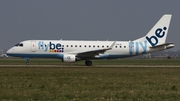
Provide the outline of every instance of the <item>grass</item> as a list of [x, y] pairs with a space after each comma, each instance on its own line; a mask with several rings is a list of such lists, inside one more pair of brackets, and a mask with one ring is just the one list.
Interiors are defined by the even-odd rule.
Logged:
[[[114, 59], [112, 60], [92, 60], [94, 66], [95, 65], [180, 65], [180, 59], [122, 59], [116, 60], [118, 59]], [[80, 61], [73, 63], [64, 63], [59, 59], [32, 59], [34, 58], [30, 59], [30, 64], [33, 65], [70, 65], [68, 66], [75, 65], [84, 65], [84, 61]], [[25, 64], [25, 60], [22, 58], [14, 58], [16, 59], [12, 58], [7, 58], [3, 59], [0, 59], [0, 65], [23, 65]]]
[[[107, 68], [100, 67], [85, 67], [81, 68], [77, 67], [72, 67], [68, 64], [64, 64], [70, 67], [62, 68], [48, 67], [26, 67], [28, 66], [20, 67], [0, 67], [0, 100], [3, 101], [180, 101], [180, 68], [163, 68], [159, 67], [155, 68], [115, 68], [111, 67]], [[158, 65], [164, 64], [169, 65], [178, 65], [177, 60], [143, 60], [129, 60], [129, 62], [126, 60], [114, 60], [116, 61], [109, 60], [111, 61], [110, 65], [114, 63], [121, 64], [128, 64], [133, 65], [133, 62], [137, 64], [143, 63], [147, 65], [149, 64]], [[8, 63], [10, 64], [19, 64], [24, 63], [24, 60], [10, 60], [6, 60], [4, 64]], [[46, 63], [44, 64], [51, 64], [52, 60], [43, 60], [39, 59], [38, 61], [42, 61], [38, 64]], [[94, 64], [106, 63], [102, 61], [94, 61]], [[78, 65], [82, 63], [79, 62], [73, 65]], [[1, 65], [4, 63], [0, 60]], [[37, 64], [35, 60], [31, 60]], [[173, 61], [172, 62], [167, 63], [167, 61]], [[58, 65], [63, 63], [59, 62]], [[54, 61], [60, 61], [58, 60], [53, 60]], [[107, 61], [106, 64], [109, 65]], [[159, 61], [161, 62], [154, 62]], [[12, 61], [8, 62], [7, 61]]]
[[71, 101], [75, 100], [82, 101], [103, 101], [110, 100], [115, 101], [120, 100], [125, 101], [139, 101], [137, 100], [143, 101], [147, 100], [152, 101], [158, 100], [169, 101], [180, 101], [180, 82], [179, 80], [180, 76], [179, 71], [180, 73], [180, 68], [0, 68], [0, 101], [15, 101], [13, 100], [21, 101], [27, 100], [28, 101], [43, 101], [47, 100], [54, 101]]

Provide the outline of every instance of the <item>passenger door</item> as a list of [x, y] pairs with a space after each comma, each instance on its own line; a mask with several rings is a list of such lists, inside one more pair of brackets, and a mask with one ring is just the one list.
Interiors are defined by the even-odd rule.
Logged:
[[34, 52], [36, 51], [36, 41], [31, 41], [31, 51]]

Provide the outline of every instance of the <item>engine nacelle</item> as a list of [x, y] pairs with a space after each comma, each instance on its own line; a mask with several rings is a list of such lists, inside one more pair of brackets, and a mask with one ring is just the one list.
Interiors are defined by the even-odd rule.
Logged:
[[73, 62], [77, 61], [77, 59], [75, 55], [69, 54], [64, 54], [63, 56], [63, 60], [61, 61], [66, 62]]

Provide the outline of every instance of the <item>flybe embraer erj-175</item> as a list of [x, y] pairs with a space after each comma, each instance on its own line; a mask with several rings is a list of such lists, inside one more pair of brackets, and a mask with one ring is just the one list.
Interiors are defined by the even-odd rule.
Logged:
[[162, 16], [162, 17], [154, 26], [145, 36], [135, 40], [131, 41], [84, 41], [62, 40], [29, 40], [23, 41], [17, 44], [7, 51], [6, 54], [10, 56], [18, 57], [22, 57], [26, 59], [26, 65], [29, 65], [29, 58], [56, 58], [60, 59], [64, 62], [75, 62], [81, 60], [85, 60], [85, 65], [90, 66], [92, 65], [92, 59], [109, 59], [122, 58], [134, 56], [149, 53], [167, 49], [175, 47], [174, 46], [174, 44], [170, 42], [168, 43], [165, 42], [169, 28], [170, 23], [172, 14], [166, 14]]

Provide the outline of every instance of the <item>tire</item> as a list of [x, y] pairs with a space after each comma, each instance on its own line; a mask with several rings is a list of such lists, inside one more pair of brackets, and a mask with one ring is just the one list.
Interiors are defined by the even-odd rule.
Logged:
[[91, 66], [92, 65], [92, 61], [88, 60], [86, 60], [85, 63], [86, 66]]
[[29, 62], [26, 62], [27, 67], [29, 64]]

